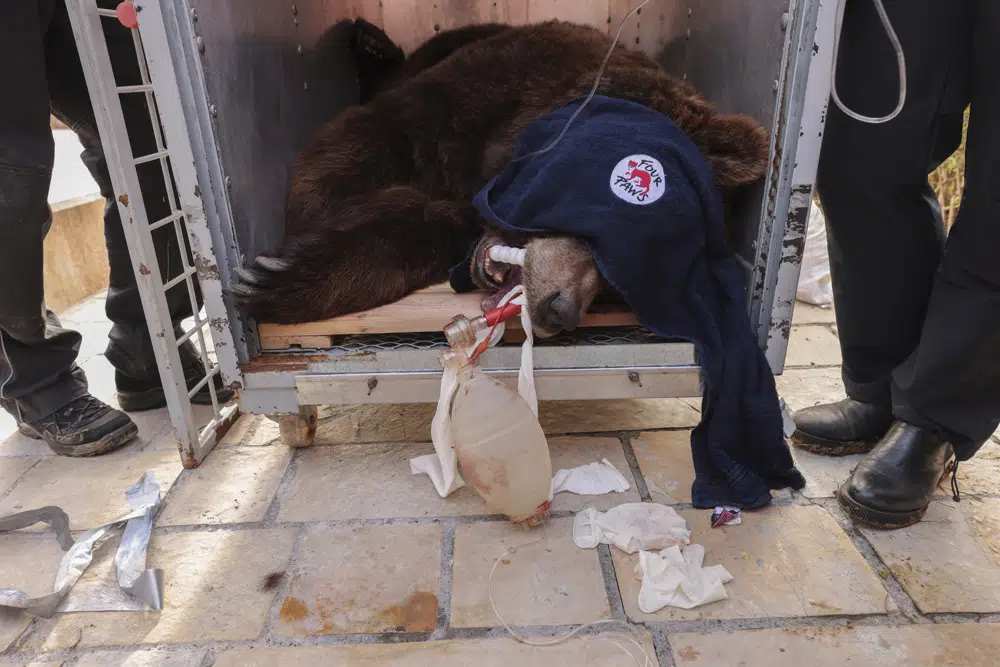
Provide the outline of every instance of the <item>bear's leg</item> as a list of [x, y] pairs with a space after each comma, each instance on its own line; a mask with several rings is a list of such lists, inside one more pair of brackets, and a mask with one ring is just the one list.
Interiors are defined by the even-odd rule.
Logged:
[[258, 257], [253, 267], [236, 271], [239, 280], [227, 289], [258, 322], [295, 323], [319, 320], [362, 311], [393, 302], [417, 290], [447, 279], [448, 270], [463, 259], [470, 246], [483, 231], [483, 224], [471, 204], [433, 199], [412, 187], [394, 186], [366, 197], [363, 206], [352, 206], [350, 226], [338, 219], [348, 209], [338, 208], [321, 227], [308, 233], [287, 238], [281, 251], [274, 256]]

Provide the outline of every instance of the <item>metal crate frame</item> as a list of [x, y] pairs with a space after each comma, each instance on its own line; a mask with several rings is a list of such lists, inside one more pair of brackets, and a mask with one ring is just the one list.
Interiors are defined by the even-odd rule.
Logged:
[[[392, 347], [391, 337], [353, 341], [350, 348], [259, 354], [255, 323], [246, 320], [221, 292], [234, 269], [246, 263], [237, 241], [226, 177], [214, 132], [215, 109], [208, 98], [200, 53], [205, 49], [196, 29], [197, 13], [188, 0], [136, 0], [142, 39], [135, 35], [139, 58], [145, 58], [151, 87], [142, 91], [157, 102], [164, 134], [184, 218], [198, 280], [205, 296], [207, 317], [195, 324], [208, 372], [219, 371], [226, 385], [239, 390], [242, 411], [279, 416], [283, 436], [292, 445], [308, 444], [315, 431], [316, 405], [332, 404], [436, 402], [440, 375], [435, 345]], [[776, 110], [772, 131], [772, 161], [766, 176], [753, 257], [743, 258], [749, 274], [748, 310], [774, 373], [782, 373], [830, 85], [830, 58], [835, 0], [789, 0], [779, 27], [785, 35], [781, 64], [773, 82]], [[132, 195], [121, 201], [127, 236], [175, 427], [187, 465], [196, 465], [208, 452], [227, 415], [216, 409], [210, 424], [199, 433], [185, 387], [159, 272], [140, 270], [156, 261], [118, 96], [99, 21], [115, 12], [98, 9], [95, 0], [69, 0], [70, 10], [116, 191]], [[540, 398], [552, 400], [700, 396], [700, 372], [691, 344], [610, 339], [588, 343], [580, 338], [544, 343], [536, 348], [536, 379]], [[507, 382], [515, 382], [519, 358], [515, 348], [499, 345], [482, 358], [483, 370]], [[201, 334], [208, 327], [218, 356], [218, 367], [210, 365]], [[168, 179], [165, 147], [160, 158]]]
[[[199, 465], [239, 414], [237, 405], [219, 405], [213, 378], [220, 373], [220, 365], [212, 360], [204, 331], [211, 323], [214, 349], [234, 348], [229, 328], [216, 326], [210, 317], [200, 317], [194, 285], [196, 273], [208, 313], [221, 306], [221, 286], [202, 280], [215, 263], [212, 248], [199, 233], [207, 230], [204, 211], [198, 195], [198, 184], [188, 169], [171, 169], [171, 164], [194, 164], [184, 125], [172, 122], [161, 126], [160, 104], [165, 114], [183, 120], [177, 99], [162, 99], [155, 95], [142, 38], [137, 29], [131, 30], [141, 77], [140, 85], [118, 86], [116, 81], [101, 21], [117, 20], [116, 11], [98, 8], [95, 0], [67, 0], [69, 15], [78, 47], [120, 213], [169, 412], [185, 468]], [[135, 156], [130, 143], [119, 95], [145, 94], [157, 150], [149, 155]], [[136, 166], [156, 161], [160, 164], [171, 212], [164, 218], [153, 222], [148, 219]], [[181, 249], [191, 247], [195, 266], [188, 263], [186, 253], [181, 251], [181, 273], [163, 281], [153, 241], [152, 231], [171, 225]], [[178, 337], [174, 331], [166, 299], [167, 290], [184, 283], [194, 319], [194, 327]], [[197, 341], [197, 350], [206, 374], [189, 390], [178, 348], [191, 338]], [[213, 410], [207, 424], [199, 428], [190, 397], [208, 385]], [[162, 81], [164, 71], [156, 75]]]

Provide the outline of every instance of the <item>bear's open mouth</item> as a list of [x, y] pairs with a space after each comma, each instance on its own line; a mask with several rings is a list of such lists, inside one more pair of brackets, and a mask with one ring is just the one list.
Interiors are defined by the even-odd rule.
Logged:
[[494, 309], [507, 293], [521, 282], [522, 274], [521, 267], [497, 262], [489, 258], [489, 252], [492, 247], [499, 245], [505, 245], [502, 238], [496, 235], [488, 234], [482, 237], [473, 253], [471, 265], [471, 277], [474, 284], [481, 289], [490, 291], [491, 295], [483, 300], [481, 307], [484, 312]]

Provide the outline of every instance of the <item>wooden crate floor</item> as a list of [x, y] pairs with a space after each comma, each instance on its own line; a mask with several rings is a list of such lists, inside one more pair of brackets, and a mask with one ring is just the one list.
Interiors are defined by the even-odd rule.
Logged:
[[[362, 312], [321, 321], [290, 325], [263, 323], [259, 325], [262, 350], [279, 350], [297, 347], [308, 349], [321, 349], [331, 347], [333, 337], [346, 335], [439, 332], [458, 314], [471, 318], [482, 315], [481, 304], [486, 292], [456, 294], [446, 282], [414, 293], [394, 303]], [[633, 326], [639, 322], [630, 311], [604, 309], [597, 312], [590, 312], [581, 323], [582, 327]], [[508, 322], [508, 329], [515, 338], [521, 322], [516, 318]]]

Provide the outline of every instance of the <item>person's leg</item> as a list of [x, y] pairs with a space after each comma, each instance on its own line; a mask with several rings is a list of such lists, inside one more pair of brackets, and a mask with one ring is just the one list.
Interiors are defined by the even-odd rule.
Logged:
[[893, 407], [895, 417], [945, 435], [954, 446], [958, 461], [970, 459], [1000, 424], [1000, 260], [1000, 136], [1000, 2], [979, 0], [974, 21], [970, 120], [966, 156], [966, 182], [958, 218], [950, 232], [940, 270], [936, 274], [927, 314], [916, 349], [893, 374]]
[[73, 456], [97, 455], [120, 446], [136, 435], [136, 427], [124, 414], [118, 413], [90, 397], [84, 372], [74, 364], [82, 338], [78, 333], [61, 327], [58, 318], [44, 306], [43, 271], [43, 241], [52, 220], [47, 201], [55, 148], [49, 123], [49, 98], [45, 46], [46, 33], [58, 2], [52, 1], [0, 4], [0, 59], [18, 65], [0, 69], [0, 85], [9, 97], [0, 108], [0, 404], [15, 416], [22, 434], [45, 439], [56, 453]]
[[[794, 443], [818, 453], [840, 455], [870, 450], [892, 424], [890, 375], [915, 349], [945, 240], [939, 204], [926, 176], [961, 144], [962, 112], [967, 102], [969, 1], [916, 0], [885, 5], [904, 50], [907, 68], [907, 101], [899, 117], [884, 124], [867, 124], [849, 118], [831, 101], [816, 184], [826, 217], [837, 323], [843, 357], [843, 378], [848, 400], [797, 412]], [[872, 2], [848, 2], [842, 32], [837, 82], [840, 97], [849, 108], [866, 116], [884, 116], [896, 106], [899, 87], [897, 61]]]
[[[85, 149], [81, 157], [98, 184], [105, 199], [105, 236], [110, 268], [106, 312], [113, 324], [105, 356], [114, 368], [119, 403], [125, 411], [140, 411], [163, 407], [166, 403], [113, 186], [103, 152], [87, 86], [64, 4], [60, 2], [53, 19], [48, 42], [52, 61], [59, 64], [50, 74], [53, 81], [53, 107], [74, 119], [73, 125]], [[118, 85], [135, 85], [141, 82], [132, 34], [130, 30], [113, 21], [104, 21], [105, 36]], [[136, 156], [154, 153], [157, 149], [145, 94], [127, 94], [120, 97], [132, 151]], [[137, 167], [147, 214], [151, 223], [172, 213], [159, 161], [154, 161]], [[182, 268], [182, 251], [192, 262], [190, 254], [179, 242], [172, 224], [153, 231], [153, 239], [162, 278], [166, 281], [178, 275]], [[183, 320], [193, 314], [186, 285], [182, 283], [167, 292], [168, 309], [176, 332]], [[204, 375], [200, 359], [190, 342], [179, 348], [190, 387]], [[215, 383], [218, 400], [223, 402], [232, 398], [232, 391], [223, 388], [218, 377]], [[191, 399], [196, 403], [211, 403], [210, 393], [206, 387]], [[202, 306], [200, 291], [195, 283], [196, 306]]]
[[[978, 0], [971, 28], [971, 114], [966, 156], [966, 183], [960, 213], [951, 231], [940, 270], [936, 273], [927, 312], [915, 351], [892, 374], [892, 402], [896, 425], [846, 481], [837, 499], [854, 519], [879, 528], [903, 527], [921, 520], [953, 450], [958, 462], [971, 458], [1000, 424], [1000, 265], [995, 254], [1000, 245], [1000, 157], [1000, 129], [996, 123], [1000, 107], [1000, 5], [993, 0]], [[953, 492], [958, 500], [957, 479], [953, 477]]]

